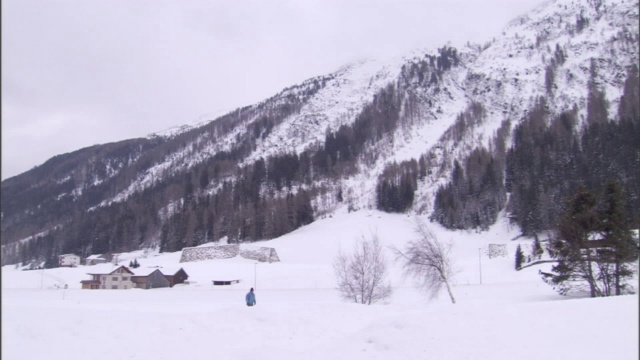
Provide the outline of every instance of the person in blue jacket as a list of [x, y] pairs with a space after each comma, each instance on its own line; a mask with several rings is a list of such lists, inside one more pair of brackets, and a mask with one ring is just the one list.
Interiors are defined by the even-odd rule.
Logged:
[[254, 290], [252, 287], [248, 293], [247, 293], [245, 298], [247, 306], [253, 306], [256, 304], [256, 300]]

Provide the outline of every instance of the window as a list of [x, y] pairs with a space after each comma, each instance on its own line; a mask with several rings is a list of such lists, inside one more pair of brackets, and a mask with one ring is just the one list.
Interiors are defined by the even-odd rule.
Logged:
[[106, 280], [106, 276], [103, 276], [101, 277], [103, 282], [104, 281]]
[[116, 285], [112, 285], [112, 289], [118, 289], [118, 286]]
[[112, 276], [112, 281], [118, 281], [118, 277], [114, 276], [113, 278]]
[[128, 277], [124, 276], [123, 275], [122, 281], [127, 281], [130, 279]]
[[127, 289], [128, 288], [127, 285], [124, 285], [124, 289]]

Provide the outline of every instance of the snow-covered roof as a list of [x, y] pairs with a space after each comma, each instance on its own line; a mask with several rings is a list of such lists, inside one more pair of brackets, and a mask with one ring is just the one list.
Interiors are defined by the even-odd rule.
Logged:
[[134, 272], [129, 268], [123, 265], [119, 266], [118, 266], [114, 269], [108, 272], [96, 273], [87, 273], [90, 275], [108, 275], [112, 274], [118, 270], [118, 269], [123, 268], [127, 271], [132, 274], [134, 274]]
[[163, 273], [159, 267], [138, 267], [140, 268], [135, 268], [129, 269], [133, 272], [134, 276], [147, 276], [154, 272], [154, 271], [159, 270], [164, 275], [168, 275], [164, 273]]
[[154, 271], [159, 270], [163, 275], [168, 276], [174, 276], [181, 268], [184, 271], [183, 267], [179, 265], [164, 265], [160, 266], [142, 267], [136, 268], [132, 268], [128, 269], [131, 270], [135, 276], [147, 276], [154, 272]]
[[158, 267], [158, 268], [164, 275], [168, 275], [170, 276], [175, 275], [181, 268], [184, 271], [183, 267], [180, 265], [163, 265]]
[[93, 254], [95, 255], [91, 255], [85, 259], [89, 260], [105, 260], [107, 259], [103, 258], [101, 254]]

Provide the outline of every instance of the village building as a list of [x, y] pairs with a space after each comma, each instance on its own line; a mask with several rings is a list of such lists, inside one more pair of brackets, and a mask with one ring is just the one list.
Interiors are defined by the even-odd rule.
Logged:
[[184, 283], [189, 275], [181, 268], [176, 269], [170, 268], [148, 268], [130, 269], [125, 266], [121, 266], [109, 273], [90, 273], [91, 280], [81, 280], [82, 289], [129, 289], [134, 288], [145, 289], [149, 289], [167, 287], [173, 287], [174, 285]]
[[89, 266], [99, 264], [105, 263], [108, 261], [100, 254], [93, 254], [95, 255], [91, 255], [85, 259], [85, 264]]
[[62, 267], [75, 267], [79, 265], [80, 265], [81, 257], [77, 255], [73, 254], [62, 254], [64, 255], [59, 255], [58, 260], [58, 265]]
[[136, 274], [132, 276], [133, 286], [134, 288], [147, 289], [170, 287], [170, 283], [166, 276], [165, 277], [159, 269], [148, 268], [144, 269], [135, 269], [134, 272]]
[[100, 274], [90, 273], [92, 280], [81, 280], [82, 289], [129, 289], [133, 287], [133, 283], [131, 278], [134, 274], [131, 270], [124, 266], [120, 266], [110, 273], [104, 274]]
[[170, 282], [170, 286], [172, 287], [177, 284], [183, 284], [188, 279], [188, 275], [182, 267], [179, 268], [163, 267], [160, 269]]
[[228, 286], [236, 284], [237, 284], [241, 281], [238, 279], [234, 279], [236, 280], [212, 280], [213, 285], [216, 286]]

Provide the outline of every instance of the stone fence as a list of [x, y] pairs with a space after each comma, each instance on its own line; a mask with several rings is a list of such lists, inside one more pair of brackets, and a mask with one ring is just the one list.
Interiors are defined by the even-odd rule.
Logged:
[[232, 258], [238, 256], [248, 259], [255, 260], [261, 262], [280, 262], [279, 258], [275, 249], [268, 247], [254, 247], [250, 246], [242, 247], [237, 244], [232, 244], [228, 245], [219, 245], [204, 247], [183, 248], [180, 262], [188, 262], [215, 259], [221, 259]]
[[500, 257], [505, 257], [508, 255], [507, 252], [507, 248], [506, 244], [489, 244], [488, 248], [486, 252], [487, 256], [491, 259], [491, 258]]

